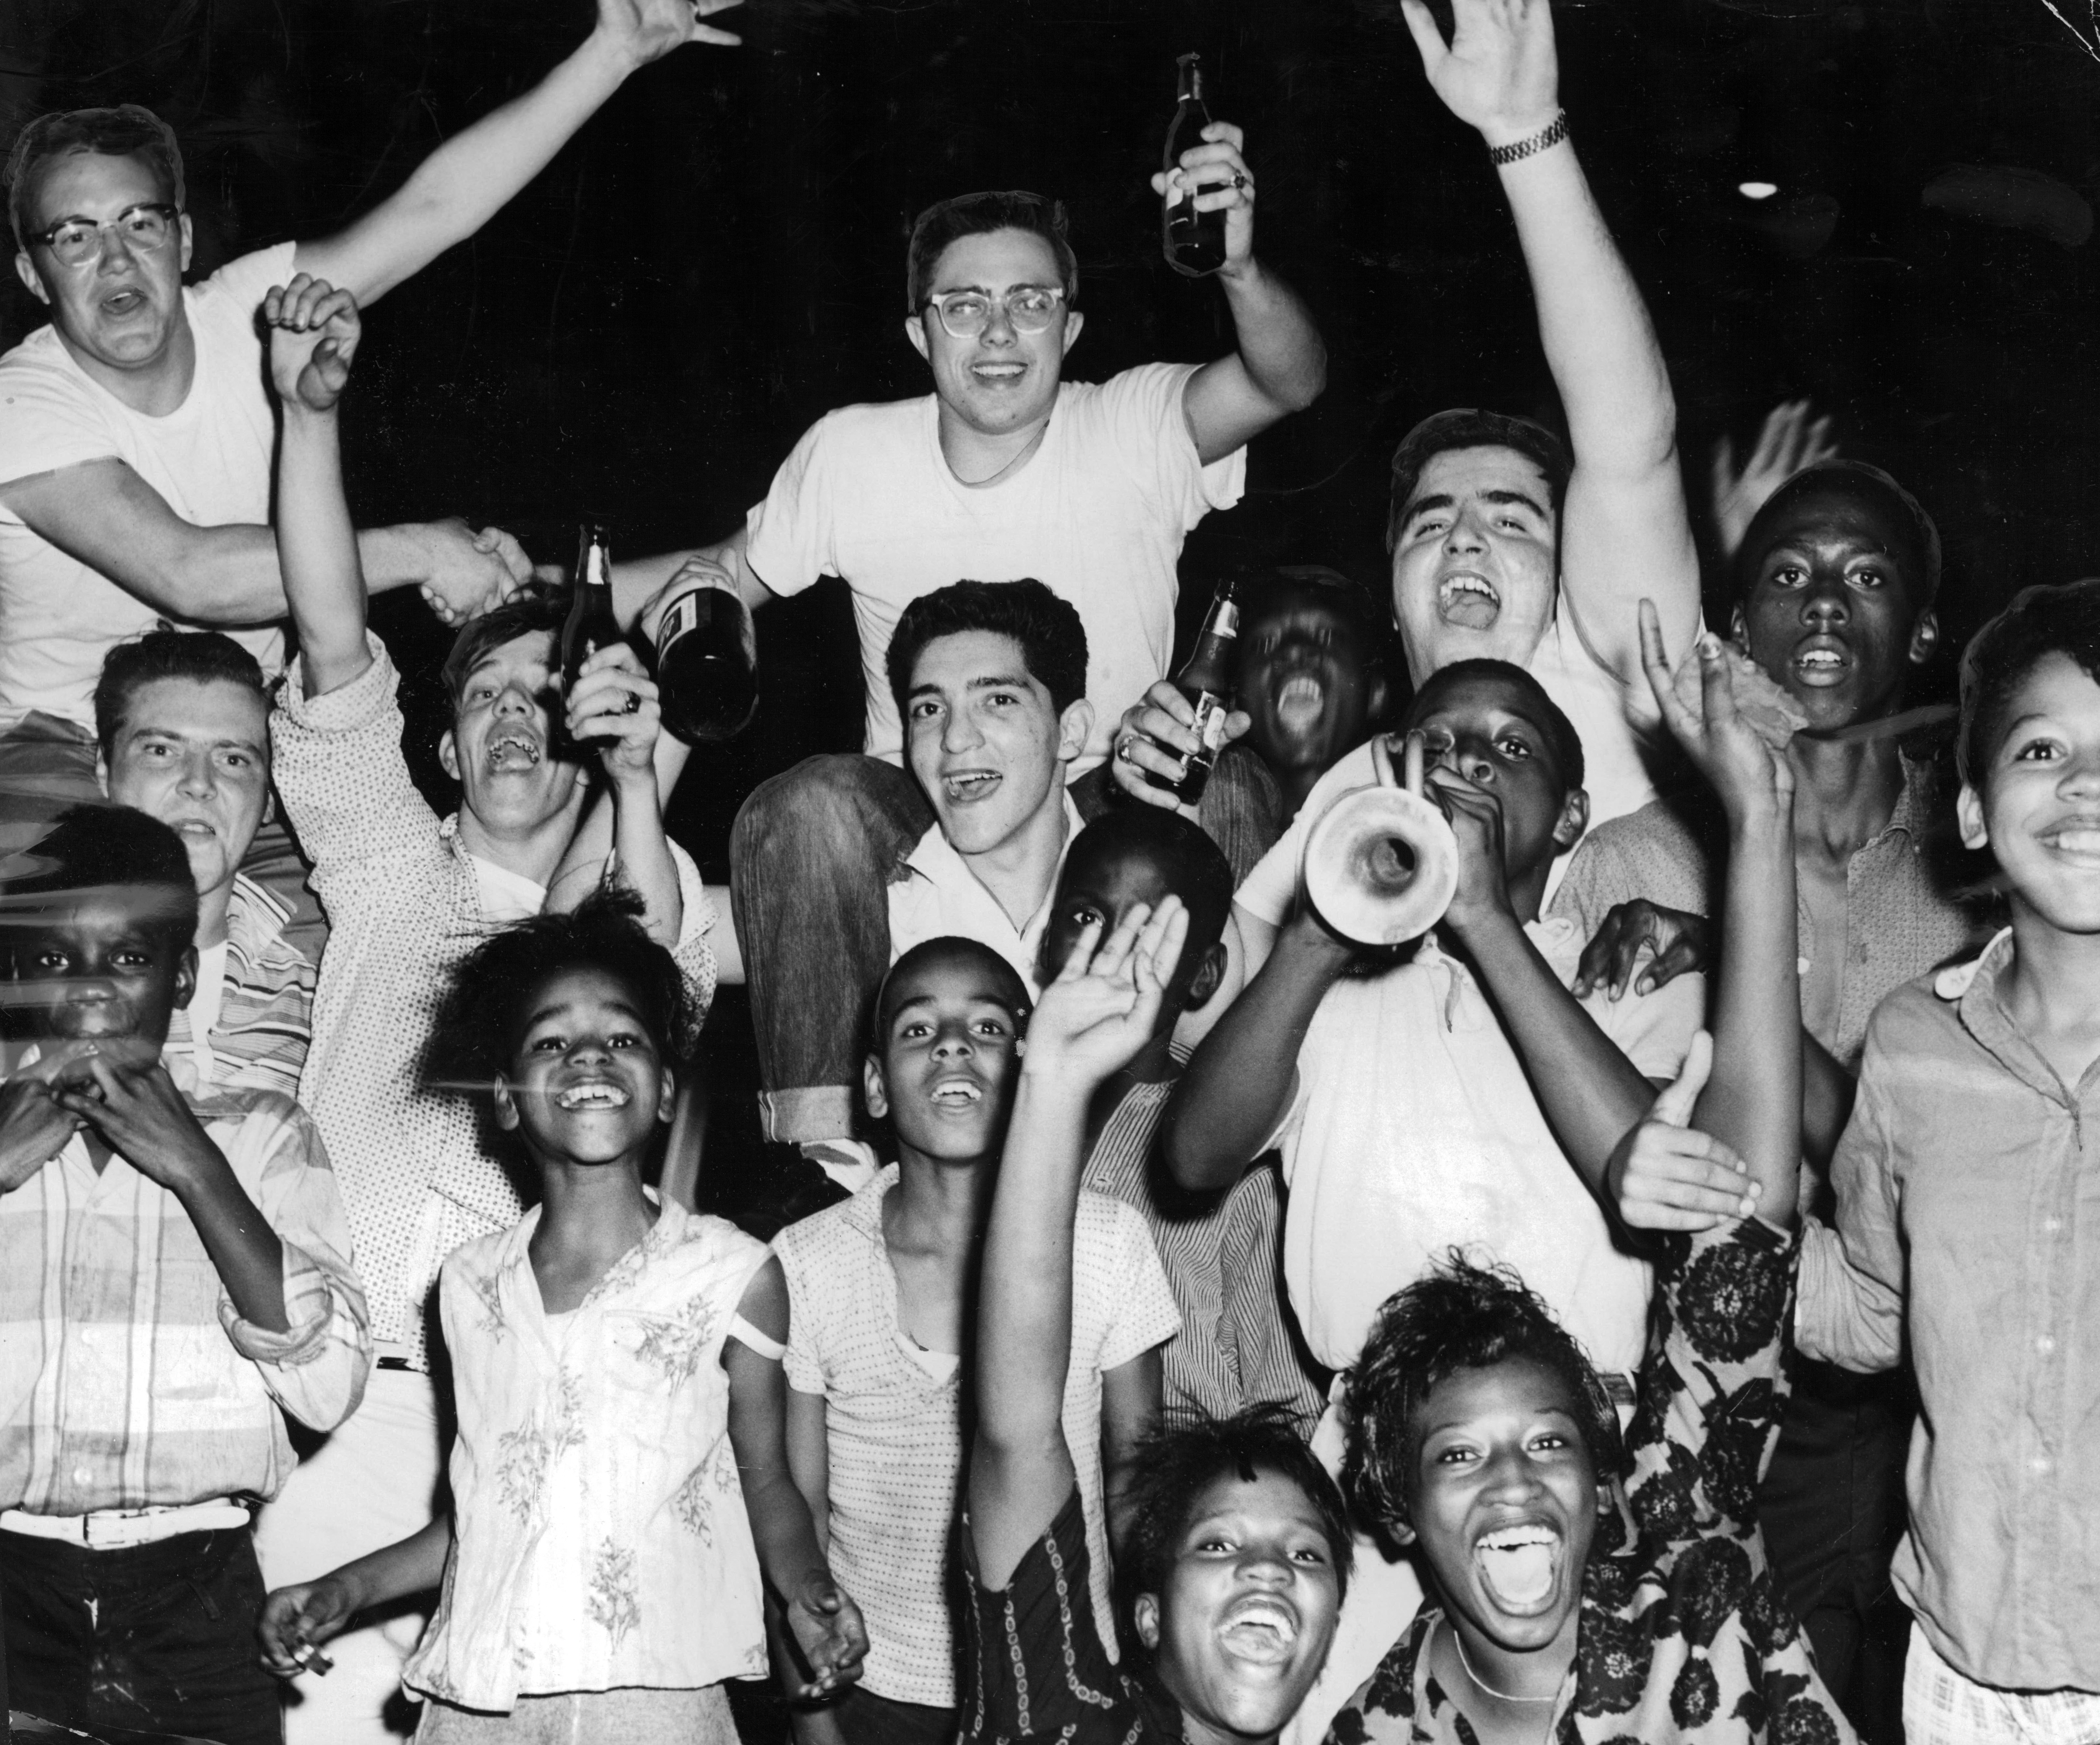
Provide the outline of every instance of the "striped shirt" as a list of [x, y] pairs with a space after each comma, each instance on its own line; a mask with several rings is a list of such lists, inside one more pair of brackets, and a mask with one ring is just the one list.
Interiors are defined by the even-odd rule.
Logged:
[[[774, 1242], [791, 1292], [791, 1335], [785, 1364], [789, 1385], [826, 1400], [830, 1553], [834, 1576], [862, 1609], [871, 1645], [863, 1677], [868, 1690], [893, 1700], [947, 1707], [955, 1703], [954, 1632], [946, 1588], [964, 1453], [959, 1358], [920, 1349], [899, 1323], [895, 1279], [882, 1229], [883, 1200], [900, 1176], [892, 1164], [854, 1196], [783, 1230]], [[1061, 1421], [1078, 1471], [1087, 1538], [1094, 1547], [1093, 1599], [1101, 1639], [1113, 1644], [1101, 1458], [1101, 1376], [1173, 1336], [1177, 1323], [1172, 1296], [1140, 1218], [1108, 1195], [1081, 1194], [1074, 1233], [1073, 1331]]]
[[1286, 1318], [1279, 1274], [1282, 1210], [1275, 1172], [1266, 1165], [1250, 1172], [1209, 1210], [1193, 1216], [1167, 1216], [1155, 1197], [1157, 1135], [1173, 1081], [1134, 1085], [1103, 1124], [1086, 1165], [1083, 1183], [1136, 1209], [1151, 1235], [1179, 1311], [1182, 1329], [1162, 1352], [1164, 1408], [1169, 1421], [1199, 1415], [1224, 1417], [1254, 1404], [1279, 1403], [1311, 1423], [1321, 1411], [1324, 1399], [1300, 1363]]
[[[423, 1084], [422, 1055], [451, 970], [491, 931], [474, 859], [458, 841], [457, 815], [440, 820], [412, 781], [404, 754], [397, 674], [382, 643], [368, 636], [373, 663], [359, 678], [320, 696], [307, 696], [301, 662], [292, 663], [271, 722], [276, 779], [290, 821], [314, 867], [311, 883], [331, 925], [314, 1008], [313, 1041], [301, 1080], [301, 1097], [326, 1139], [350, 1217], [376, 1340], [400, 1345], [415, 1366], [423, 1367], [426, 1308], [443, 1258], [463, 1243], [514, 1225], [525, 1210], [505, 1167], [486, 1146], [479, 1100]], [[712, 996], [715, 963], [704, 937], [712, 913], [690, 858], [673, 844], [683, 898], [683, 926], [673, 954], [703, 1014]]]
[[288, 1333], [270, 1332], [239, 1317], [197, 1231], [174, 1195], [113, 1155], [98, 1175], [79, 1136], [20, 1188], [0, 1196], [0, 1506], [55, 1516], [276, 1494], [296, 1463], [282, 1414], [324, 1431], [348, 1417], [360, 1397], [371, 1355], [363, 1294], [351, 1266], [349, 1226], [318, 1133], [298, 1105], [272, 1092], [216, 1088], [189, 1099], [192, 1110], [282, 1244]]
[[[295, 1098], [311, 1040], [315, 973], [312, 964], [282, 934], [290, 912], [269, 892], [245, 875], [236, 873], [227, 912], [225, 972], [218, 1018], [207, 1035], [213, 1083], [218, 1085], [270, 1090]], [[165, 1053], [166, 1059], [193, 1058], [196, 1052], [188, 1010], [173, 1013]]]

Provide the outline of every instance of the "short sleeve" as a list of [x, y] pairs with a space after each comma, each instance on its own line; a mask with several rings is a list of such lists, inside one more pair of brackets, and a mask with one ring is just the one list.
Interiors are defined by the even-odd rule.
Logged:
[[1210, 511], [1236, 506], [1243, 493], [1246, 458], [1244, 445], [1207, 466], [1202, 462], [1183, 408], [1188, 383], [1202, 366], [1191, 364], [1152, 364], [1123, 372], [1101, 387], [1101, 400], [1112, 443], [1123, 458], [1128, 476], [1148, 481], [1150, 494], [1162, 513], [1185, 535]]
[[1113, 1212], [1112, 1272], [1108, 1278], [1086, 1280], [1087, 1289], [1105, 1292], [1115, 1307], [1105, 1332], [1097, 1367], [1104, 1372], [1118, 1368], [1178, 1335], [1181, 1327], [1180, 1316], [1154, 1242], [1140, 1214], [1123, 1201], [1104, 1195], [1101, 1199]]
[[227, 316], [249, 334], [253, 334], [254, 316], [268, 289], [288, 283], [295, 272], [297, 242], [287, 241], [245, 254], [226, 264], [198, 288], [198, 298], [216, 303], [223, 299]]
[[1343, 793], [1371, 784], [1376, 777], [1369, 742], [1345, 754], [1317, 780], [1298, 813], [1234, 894], [1234, 903], [1269, 927], [1280, 927], [1289, 918], [1295, 899], [1304, 842], [1314, 823]]
[[831, 476], [836, 414], [827, 414], [807, 430], [775, 475], [765, 500], [748, 511], [746, 562], [773, 594], [785, 596], [803, 592], [823, 575], [840, 572], [834, 543], [835, 502]]
[[[0, 360], [0, 484], [100, 459], [119, 457], [121, 449], [116, 430], [98, 403], [95, 391], [64, 354], [55, 336], [45, 329]], [[20, 526], [20, 518], [0, 505], [0, 518]]]

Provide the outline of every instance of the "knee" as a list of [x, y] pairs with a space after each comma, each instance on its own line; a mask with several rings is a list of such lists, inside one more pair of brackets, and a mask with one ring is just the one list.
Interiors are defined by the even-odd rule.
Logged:
[[814, 756], [757, 786], [740, 807], [731, 832], [732, 857], [756, 855], [826, 857], [830, 852], [849, 853], [869, 840], [885, 808], [880, 799], [885, 779], [894, 782], [901, 772], [862, 754], [842, 753]]

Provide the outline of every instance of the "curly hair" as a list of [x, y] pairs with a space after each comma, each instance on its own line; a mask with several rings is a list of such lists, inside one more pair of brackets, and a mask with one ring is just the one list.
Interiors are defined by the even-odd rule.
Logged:
[[1345, 1592], [1353, 1552], [1352, 1534], [1343, 1495], [1302, 1438], [1292, 1414], [1278, 1404], [1251, 1406], [1229, 1417], [1198, 1416], [1156, 1432], [1144, 1442], [1132, 1464], [1126, 1541], [1115, 1564], [1117, 1612], [1133, 1652], [1143, 1651], [1133, 1621], [1136, 1599], [1164, 1590], [1193, 1510], [1213, 1482], [1229, 1476], [1249, 1482], [1264, 1472], [1295, 1484], [1313, 1506], [1322, 1527], [1340, 1592]]
[[518, 1033], [537, 993], [552, 977], [572, 970], [591, 970], [609, 975], [626, 988], [649, 1035], [665, 1058], [683, 1058], [696, 1040], [697, 1026], [690, 996], [672, 954], [647, 935], [639, 921], [644, 906], [638, 895], [609, 888], [593, 894], [571, 912], [536, 915], [492, 933], [455, 967], [436, 1015], [422, 1063], [426, 1088], [455, 1094], [488, 1085], [510, 1067]]
[[1997, 754], [2018, 691], [2036, 666], [2051, 654], [2061, 654], [2073, 660], [2089, 677], [2100, 683], [2100, 577], [2089, 577], [2062, 585], [2032, 586], [2018, 594], [2005, 608], [1978, 630], [1965, 648], [1960, 663], [1960, 721], [1956, 755], [1962, 780], [1982, 792], [1990, 763]]
[[1058, 713], [1085, 696], [1088, 649], [1084, 626], [1076, 609], [1038, 579], [1023, 578], [1007, 582], [962, 580], [911, 600], [898, 617], [886, 654], [887, 674], [900, 717], [909, 717], [909, 695], [917, 660], [929, 643], [947, 636], [978, 631], [1008, 637], [1019, 647], [1026, 671], [1045, 687]]
[[1348, 1380], [1344, 1405], [1348, 1426], [1342, 1482], [1352, 1504], [1364, 1517], [1393, 1535], [1407, 1529], [1422, 1439], [1421, 1415], [1433, 1389], [1457, 1372], [1490, 1368], [1513, 1360], [1532, 1363], [1566, 1384], [1599, 1475], [1622, 1473], [1627, 1462], [1616, 1413], [1593, 1366], [1548, 1306], [1507, 1266], [1479, 1267], [1454, 1248], [1436, 1270], [1387, 1298]]

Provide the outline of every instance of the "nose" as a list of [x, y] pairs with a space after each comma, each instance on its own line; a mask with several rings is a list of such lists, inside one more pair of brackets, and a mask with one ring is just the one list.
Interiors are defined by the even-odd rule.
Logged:
[[201, 797], [207, 797], [216, 789], [216, 771], [209, 753], [192, 756], [185, 760], [180, 780], [180, 791], [185, 794]]
[[1012, 325], [1010, 312], [1003, 302], [995, 302], [989, 311], [985, 326], [980, 336], [984, 343], [997, 346], [1009, 346], [1017, 342], [1017, 331]]
[[2089, 750], [2082, 749], [2075, 753], [2069, 761], [2058, 783], [2058, 793], [2066, 797], [2088, 803], [2096, 796], [2100, 796], [2100, 756]]
[[1471, 508], [1468, 507], [1455, 514], [1444, 543], [1446, 551], [1471, 553], [1485, 550], [1486, 541], [1480, 522]]
[[1454, 738], [1430, 747], [1430, 762], [1433, 767], [1443, 769], [1476, 785], [1491, 785], [1494, 774], [1493, 762], [1479, 745]]
[[974, 1047], [966, 1032], [958, 1025], [943, 1027], [937, 1035], [932, 1048], [933, 1058], [941, 1061], [973, 1058]]
[[536, 710], [539, 700], [519, 682], [513, 681], [505, 684], [497, 694], [493, 706], [493, 713], [500, 717], [510, 718], [522, 714], [529, 715]]
[[1849, 623], [1849, 604], [1840, 579], [1820, 572], [1814, 577], [1801, 611], [1803, 621], [1812, 628], [1839, 627]]
[[1491, 1456], [1481, 1494], [1499, 1501], [1518, 1503], [1527, 1501], [1540, 1494], [1544, 1487], [1530, 1459], [1522, 1448], [1506, 1449]]
[[964, 707], [950, 710], [942, 725], [942, 744], [944, 749], [953, 752], [968, 749], [982, 742], [982, 734], [970, 709]]

